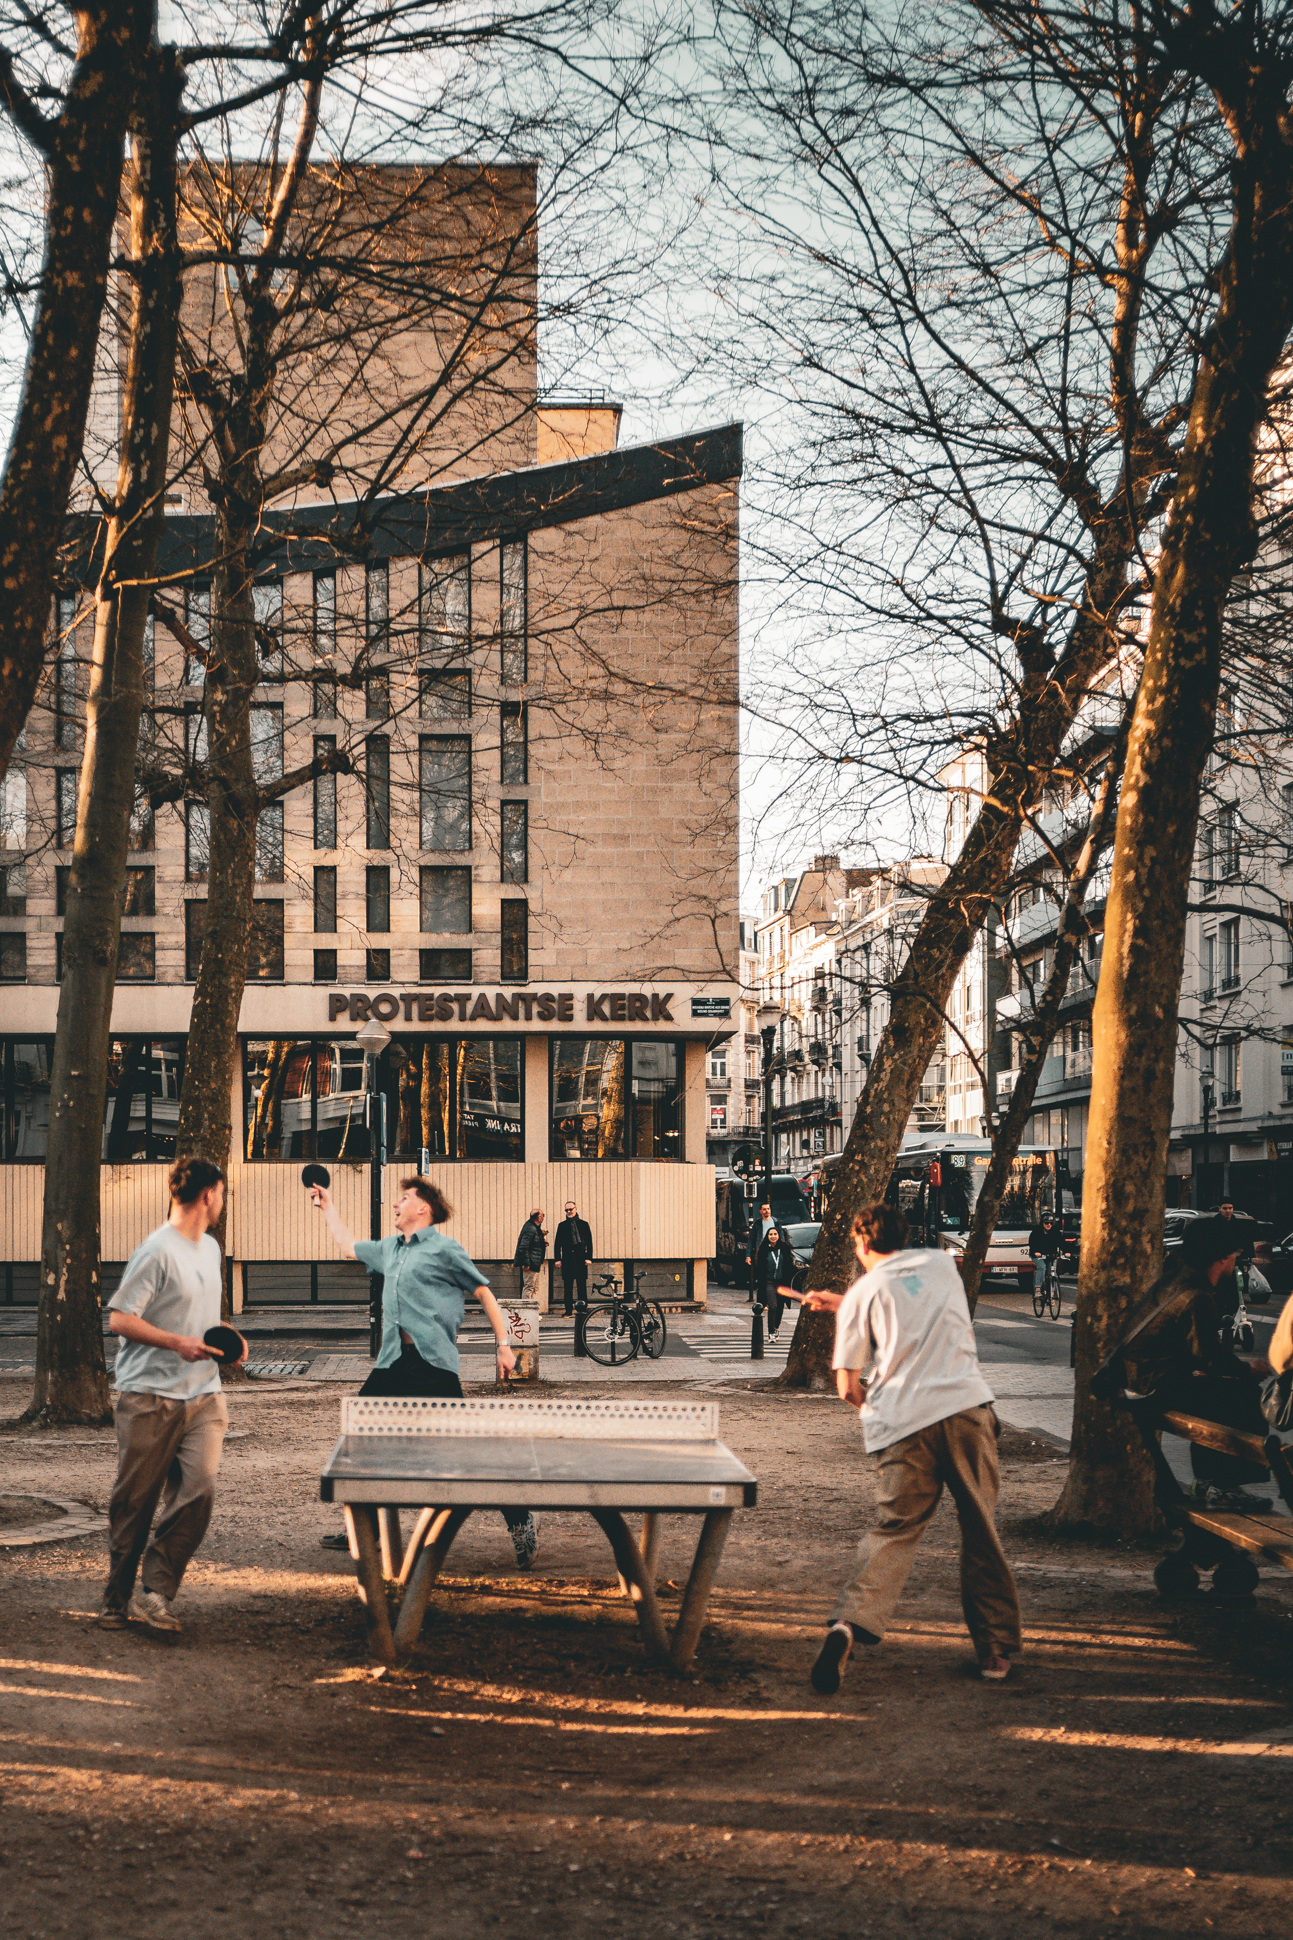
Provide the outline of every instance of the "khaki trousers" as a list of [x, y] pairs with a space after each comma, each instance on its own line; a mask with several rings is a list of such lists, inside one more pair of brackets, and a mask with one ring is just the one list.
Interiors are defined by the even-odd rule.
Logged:
[[856, 1574], [841, 1592], [832, 1621], [846, 1621], [880, 1638], [888, 1627], [915, 1558], [915, 1549], [946, 1487], [952, 1495], [961, 1527], [961, 1594], [965, 1620], [980, 1658], [1008, 1655], [1020, 1648], [1020, 1613], [1015, 1585], [995, 1527], [994, 1515], [999, 1486], [996, 1415], [987, 1404], [954, 1414], [878, 1452], [878, 1523], [859, 1543]]
[[[117, 1396], [114, 1413], [119, 1450], [118, 1476], [109, 1502], [110, 1570], [104, 1598], [106, 1606], [123, 1611], [128, 1604], [142, 1556], [142, 1587], [173, 1599], [189, 1561], [203, 1539], [210, 1521], [228, 1413], [225, 1395], [216, 1391], [186, 1402], [147, 1392], [124, 1392]], [[161, 1515], [150, 1541], [150, 1527], [160, 1499]]]

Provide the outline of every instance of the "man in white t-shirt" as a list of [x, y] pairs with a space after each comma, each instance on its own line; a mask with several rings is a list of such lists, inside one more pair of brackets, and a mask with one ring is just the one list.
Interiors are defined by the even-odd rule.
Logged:
[[1020, 1616], [1016, 1589], [995, 1528], [994, 1514], [999, 1485], [993, 1396], [980, 1370], [969, 1309], [952, 1256], [939, 1250], [905, 1250], [906, 1222], [896, 1208], [879, 1203], [864, 1208], [853, 1222], [853, 1238], [863, 1275], [844, 1295], [810, 1293], [806, 1304], [837, 1312], [834, 1364], [840, 1397], [859, 1410], [866, 1452], [877, 1456], [878, 1523], [860, 1541], [856, 1574], [843, 1590], [812, 1674], [813, 1688], [826, 1695], [835, 1692], [855, 1643], [878, 1644], [891, 1620], [920, 1540], [946, 1485], [961, 1521], [961, 1601], [984, 1679], [1000, 1681], [1008, 1675], [1010, 1654], [1020, 1648]]
[[[111, 1330], [121, 1341], [114, 1372], [119, 1469], [109, 1505], [110, 1571], [98, 1622], [102, 1628], [122, 1628], [131, 1620], [165, 1632], [182, 1629], [171, 1607], [188, 1563], [208, 1528], [228, 1415], [217, 1366], [220, 1354], [206, 1345], [202, 1335], [221, 1320], [221, 1254], [209, 1229], [219, 1223], [225, 1193], [224, 1172], [209, 1160], [179, 1159], [169, 1173], [170, 1218], [137, 1247], [108, 1306]], [[161, 1514], [155, 1530], [150, 1527], [160, 1500]]]

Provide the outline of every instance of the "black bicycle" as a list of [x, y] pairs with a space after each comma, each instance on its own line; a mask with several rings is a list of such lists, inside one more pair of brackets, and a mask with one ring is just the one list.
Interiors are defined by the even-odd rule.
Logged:
[[1034, 1283], [1032, 1298], [1034, 1315], [1041, 1317], [1048, 1307], [1052, 1318], [1058, 1320], [1060, 1316], [1062, 1299], [1060, 1285], [1055, 1260], [1048, 1256], [1042, 1256], [1045, 1270], [1041, 1286]]
[[658, 1302], [647, 1300], [641, 1293], [642, 1274], [636, 1275], [632, 1294], [625, 1294], [620, 1281], [608, 1272], [594, 1283], [594, 1298], [589, 1301], [584, 1327], [584, 1340], [590, 1357], [607, 1366], [621, 1366], [644, 1350], [649, 1358], [659, 1359], [663, 1352], [667, 1337], [667, 1326], [663, 1310]]
[[667, 1337], [667, 1325], [663, 1309], [659, 1302], [647, 1300], [641, 1293], [641, 1285], [645, 1275], [635, 1275], [633, 1303], [630, 1309], [637, 1319], [641, 1335], [642, 1348], [649, 1358], [658, 1360], [663, 1353]]
[[635, 1303], [624, 1300], [620, 1282], [609, 1272], [594, 1284], [595, 1298], [590, 1300], [582, 1323], [584, 1343], [589, 1356], [602, 1365], [613, 1367], [624, 1364], [636, 1357], [642, 1346], [642, 1333]]

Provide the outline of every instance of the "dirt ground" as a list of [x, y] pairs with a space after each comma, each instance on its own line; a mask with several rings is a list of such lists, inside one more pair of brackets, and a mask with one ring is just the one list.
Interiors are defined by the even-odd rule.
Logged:
[[[177, 1603], [182, 1636], [93, 1628], [106, 1562], [102, 1540], [0, 1551], [0, 1924], [7, 1936], [363, 1935], [413, 1926], [469, 1939], [512, 1928], [574, 1940], [596, 1932], [950, 1936], [1286, 1934], [1293, 1924], [1290, 1672], [1293, 1667], [1293, 1578], [1266, 1575], [1254, 1603], [1161, 1605], [1150, 1582], [1151, 1553], [1055, 1545], [1033, 1521], [1057, 1496], [1063, 1459], [1052, 1446], [1007, 1431], [1001, 1523], [1025, 1607], [1025, 1651], [1004, 1687], [979, 1684], [958, 1609], [955, 1518], [945, 1504], [924, 1542], [895, 1631], [849, 1670], [837, 1699], [814, 1697], [806, 1673], [873, 1495], [854, 1420], [835, 1400], [722, 1388], [722, 1436], [759, 1476], [759, 1507], [737, 1514], [692, 1678], [647, 1667], [602, 1534], [587, 1517], [542, 1517], [537, 1572], [518, 1575], [501, 1518], [473, 1517], [453, 1550], [411, 1670], [373, 1674], [348, 1558], [317, 1547], [338, 1514], [317, 1500], [317, 1472], [336, 1434], [338, 1389], [234, 1388], [216, 1518]], [[115, 1468], [111, 1432], [0, 1433], [0, 1493], [35, 1492], [105, 1507]], [[667, 1523], [661, 1565], [666, 1616], [686, 1575], [695, 1524]], [[0, 1383], [0, 1419], [18, 1415], [27, 1390]]]

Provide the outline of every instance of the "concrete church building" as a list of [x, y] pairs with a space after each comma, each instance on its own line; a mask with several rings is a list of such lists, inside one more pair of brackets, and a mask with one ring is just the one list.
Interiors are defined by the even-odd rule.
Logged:
[[[340, 1264], [298, 1181], [303, 1159], [327, 1161], [344, 1218], [366, 1234], [373, 1094], [385, 1096], [387, 1209], [401, 1175], [425, 1165], [457, 1209], [450, 1229], [482, 1263], [508, 1261], [526, 1213], [541, 1204], [553, 1229], [569, 1196], [591, 1223], [598, 1261], [647, 1269], [654, 1291], [703, 1294], [714, 1229], [713, 1169], [705, 1163], [707, 1051], [738, 1024], [737, 791], [739, 425], [623, 449], [617, 408], [596, 399], [544, 400], [537, 390], [535, 249], [508, 259], [507, 354], [442, 413], [391, 491], [373, 492], [380, 441], [357, 437], [355, 467], [294, 488], [264, 514], [254, 556], [261, 675], [251, 721], [258, 776], [288, 775], [331, 744], [349, 754], [354, 773], [314, 778], [265, 811], [259, 823], [255, 926], [240, 1019], [227, 1244], [234, 1303], [364, 1297], [363, 1275]], [[34, 1300], [65, 875], [71, 856], [92, 596], [70, 584], [57, 601], [49, 677], [0, 800], [1, 1300]], [[104, 1277], [164, 1215], [192, 997], [206, 915], [206, 807], [194, 797], [137, 813], [126, 893], [103, 1148]], [[213, 524], [196, 429], [180, 421], [157, 597], [181, 629], [153, 620], [151, 696], [140, 747], [150, 761], [201, 764], [205, 732], [202, 645], [209, 632]], [[533, 213], [534, 175], [516, 168], [453, 203], [458, 225]], [[425, 187], [372, 170], [365, 193], [397, 203], [419, 239], [436, 233], [446, 171], [427, 171]], [[390, 379], [444, 354], [428, 322], [403, 331]], [[325, 423], [356, 407], [345, 368], [315, 402]], [[370, 1018], [384, 1021], [392, 1042], [374, 1059], [355, 1038]], [[116, 398], [108, 383], [93, 427], [110, 446]], [[185, 292], [189, 326], [212, 306], [202, 284]]]

